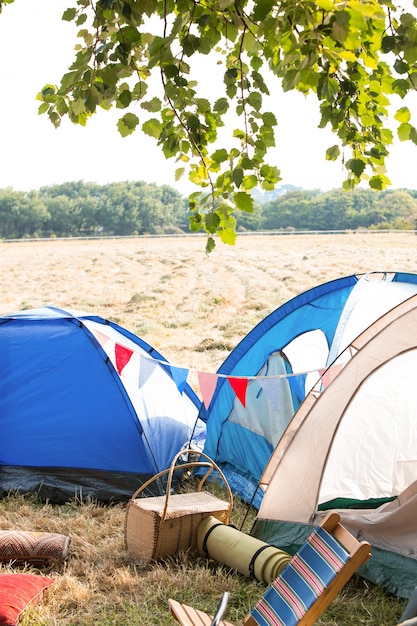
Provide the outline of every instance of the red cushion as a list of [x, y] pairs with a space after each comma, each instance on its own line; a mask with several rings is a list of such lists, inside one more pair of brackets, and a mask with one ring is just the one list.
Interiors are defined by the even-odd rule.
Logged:
[[54, 582], [54, 578], [33, 574], [0, 574], [0, 626], [17, 626], [20, 616], [30, 603], [34, 603], [40, 599], [44, 591]]

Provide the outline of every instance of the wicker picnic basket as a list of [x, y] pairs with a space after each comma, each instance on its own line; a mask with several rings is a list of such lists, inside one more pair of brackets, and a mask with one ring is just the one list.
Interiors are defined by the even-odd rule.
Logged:
[[[199, 452], [199, 456], [206, 460], [190, 461], [178, 465], [179, 458], [183, 455], [196, 454], [194, 450], [183, 450], [175, 456], [169, 468], [157, 474], [141, 486], [133, 495], [127, 505], [125, 520], [125, 549], [144, 566], [155, 560], [189, 549], [197, 550], [197, 527], [202, 519], [210, 515], [215, 517], [225, 524], [229, 523], [233, 502], [232, 494], [226, 478], [215, 462], [203, 453]], [[197, 468], [207, 468], [197, 487], [197, 492], [171, 494], [173, 474], [175, 470], [190, 470]], [[228, 500], [222, 500], [201, 489], [213, 470], [217, 471], [225, 486]], [[146, 497], [140, 495], [150, 484], [167, 474], [165, 495]]]

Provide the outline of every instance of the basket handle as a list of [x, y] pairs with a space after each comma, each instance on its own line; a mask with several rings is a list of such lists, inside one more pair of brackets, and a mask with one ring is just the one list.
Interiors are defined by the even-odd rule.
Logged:
[[[162, 476], [172, 471], [170, 467], [158, 473], [149, 479], [138, 488], [131, 497], [131, 499], [134, 499], [152, 483], [157, 480]], [[197, 466], [206, 467], [212, 468], [211, 464], [204, 462], [188, 462], [181, 465], [181, 469], [189, 468]]]
[[[207, 461], [199, 461], [187, 462], [181, 465], [181, 469], [201, 467], [205, 467], [208, 468], [206, 472], [201, 479], [197, 487], [197, 491], [200, 492], [204, 484], [215, 468], [224, 483], [228, 495], [230, 511], [233, 506], [233, 496], [230, 487], [226, 478], [222, 471], [214, 461], [208, 456], [202, 452], [198, 452], [197, 455], [204, 457]], [[161, 523], [165, 520], [168, 508], [170, 494], [173, 474], [179, 457], [185, 454], [192, 453], [196, 454], [196, 451], [191, 449], [185, 449], [176, 454], [173, 459], [170, 467], [160, 472], [147, 481], [142, 485], [138, 489], [132, 496], [131, 499], [135, 499], [143, 490], [153, 482], [165, 474], [169, 474], [167, 482], [165, 504], [161, 519]]]

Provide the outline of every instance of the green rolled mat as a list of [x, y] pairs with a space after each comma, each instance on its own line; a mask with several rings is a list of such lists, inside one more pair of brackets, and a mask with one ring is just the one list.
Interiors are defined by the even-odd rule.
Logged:
[[265, 583], [269, 585], [279, 574], [292, 558], [288, 553], [242, 532], [231, 526], [223, 524], [213, 516], [208, 516], [201, 521], [197, 530], [197, 544], [199, 555], [209, 557], [234, 569], [243, 575]]

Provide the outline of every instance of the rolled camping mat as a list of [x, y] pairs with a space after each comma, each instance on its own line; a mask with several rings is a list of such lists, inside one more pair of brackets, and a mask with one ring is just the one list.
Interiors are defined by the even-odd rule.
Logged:
[[245, 576], [269, 584], [273, 581], [291, 560], [291, 556], [286, 552], [242, 532], [231, 526], [223, 524], [213, 516], [208, 516], [200, 522], [197, 531], [197, 543], [198, 551], [201, 556], [209, 557], [234, 569]]

